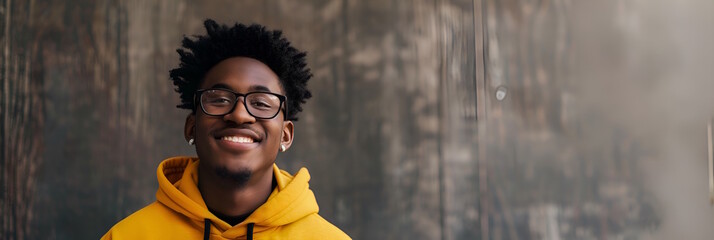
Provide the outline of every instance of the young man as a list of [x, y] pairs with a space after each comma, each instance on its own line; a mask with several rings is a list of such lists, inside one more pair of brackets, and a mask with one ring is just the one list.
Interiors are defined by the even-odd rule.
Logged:
[[181, 97], [181, 104], [177, 107], [192, 110], [185, 122], [184, 135], [189, 144], [195, 145], [198, 158], [178, 157], [166, 159], [160, 164], [157, 172], [159, 184], [156, 201], [119, 222], [104, 235], [103, 239], [350, 239], [347, 235], [317, 214], [318, 208], [313, 192], [308, 187], [309, 173], [304, 167], [294, 177], [279, 168], [274, 164], [278, 151], [286, 151], [292, 145], [294, 124], [305, 100], [312, 96], [305, 86], [311, 75], [305, 63], [306, 54], [292, 47], [279, 31], [269, 31], [259, 25], [247, 26], [240, 24], [230, 27], [207, 20], [204, 24], [208, 34], [193, 39], [184, 38], [179, 54], [181, 62], [179, 67], [170, 71], [170, 76]]

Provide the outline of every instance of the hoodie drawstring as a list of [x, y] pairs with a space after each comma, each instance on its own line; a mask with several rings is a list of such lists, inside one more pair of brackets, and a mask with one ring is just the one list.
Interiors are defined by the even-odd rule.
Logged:
[[253, 240], [253, 235], [254, 223], [248, 223], [247, 228], [247, 240]]
[[[211, 221], [207, 218], [203, 220], [205, 224], [204, 227], [204, 240], [209, 240], [210, 230]], [[247, 240], [253, 240], [254, 223], [248, 223], [247, 226]]]
[[210, 227], [211, 221], [207, 218], [205, 219], [204, 220], [205, 225], [204, 228], [204, 240], [209, 240], [210, 231]]

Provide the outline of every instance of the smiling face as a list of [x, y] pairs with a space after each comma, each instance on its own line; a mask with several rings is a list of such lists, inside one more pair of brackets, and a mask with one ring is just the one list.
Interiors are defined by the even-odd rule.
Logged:
[[[284, 111], [280, 111], [277, 116], [271, 119], [257, 119], [248, 113], [243, 103], [244, 98], [240, 96], [233, 112], [222, 116], [212, 116], [205, 114], [198, 105], [195, 113], [188, 116], [186, 120], [185, 135], [187, 139], [194, 138], [198, 157], [201, 161], [199, 167], [220, 177], [227, 177], [242, 184], [256, 174], [269, 174], [281, 145], [289, 147], [292, 142], [293, 128], [293, 122], [284, 120]], [[265, 91], [285, 95], [276, 74], [266, 65], [255, 59], [243, 57], [234, 57], [222, 61], [209, 70], [198, 89], [225, 89], [244, 94], [255, 91]]]

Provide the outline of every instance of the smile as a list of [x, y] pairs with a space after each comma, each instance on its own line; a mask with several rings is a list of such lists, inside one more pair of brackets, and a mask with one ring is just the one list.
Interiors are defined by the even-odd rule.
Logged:
[[212, 134], [215, 139], [218, 146], [223, 149], [232, 152], [237, 153], [241, 153], [245, 151], [257, 148], [259, 146], [263, 139], [262, 135], [258, 134], [257, 132], [247, 128], [226, 128]]
[[224, 136], [220, 139], [223, 140], [236, 143], [253, 143], [254, 141], [253, 139], [249, 137], [239, 136]]

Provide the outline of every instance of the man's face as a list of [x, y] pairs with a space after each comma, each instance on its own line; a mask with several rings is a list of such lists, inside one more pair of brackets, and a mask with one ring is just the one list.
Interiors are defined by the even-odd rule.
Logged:
[[[196, 101], [197, 109], [195, 114], [188, 117], [186, 123], [186, 137], [195, 139], [196, 150], [202, 166], [214, 173], [234, 178], [247, 177], [257, 172], [265, 173], [272, 171], [272, 167], [281, 145], [289, 146], [292, 140], [293, 124], [289, 121], [285, 121], [282, 109], [274, 119], [257, 119], [248, 113], [243, 103], [244, 98], [240, 96], [232, 113], [221, 116], [211, 116], [204, 113], [201, 109], [200, 103]], [[235, 57], [224, 60], [209, 70], [198, 89], [226, 89], [243, 94], [255, 91], [267, 91], [284, 95], [278, 77], [268, 66], [257, 60], [244, 57]]]

